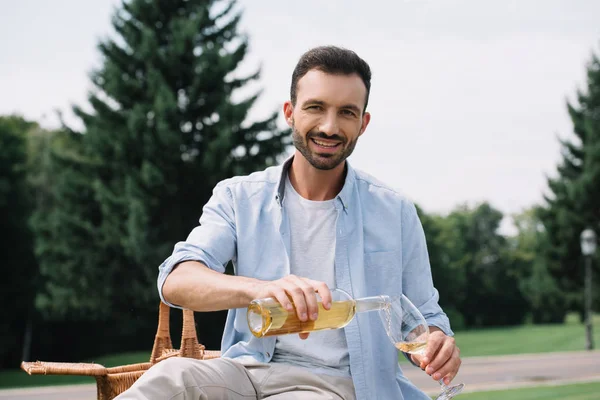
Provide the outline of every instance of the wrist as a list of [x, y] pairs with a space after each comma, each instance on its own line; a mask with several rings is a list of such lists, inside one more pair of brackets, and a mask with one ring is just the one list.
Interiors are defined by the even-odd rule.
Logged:
[[264, 283], [263, 281], [253, 278], [248, 278], [244, 277], [240, 283], [240, 287], [238, 293], [238, 297], [239, 301], [247, 307], [253, 300], [257, 299], [258, 295], [258, 286]]

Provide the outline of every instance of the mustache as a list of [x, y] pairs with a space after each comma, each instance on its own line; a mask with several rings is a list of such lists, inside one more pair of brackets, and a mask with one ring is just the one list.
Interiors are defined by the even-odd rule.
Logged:
[[317, 138], [342, 141], [340, 142], [345, 143], [346, 141], [344, 138], [336, 134], [332, 135], [328, 135], [323, 132], [309, 132], [307, 135], [307, 139], [316, 138]]

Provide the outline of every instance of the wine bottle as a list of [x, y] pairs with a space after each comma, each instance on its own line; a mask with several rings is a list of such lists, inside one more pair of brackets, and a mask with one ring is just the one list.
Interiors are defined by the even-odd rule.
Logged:
[[248, 326], [254, 336], [260, 337], [299, 333], [305, 333], [329, 329], [337, 329], [342, 328], [352, 321], [356, 313], [380, 310], [388, 307], [391, 301], [389, 296], [384, 295], [354, 299], [347, 293], [340, 289], [333, 289], [331, 306], [328, 311], [323, 307], [322, 302], [318, 300], [318, 316], [316, 320], [301, 321], [298, 317], [295, 308], [289, 311], [282, 307], [280, 303], [274, 298], [259, 299], [252, 301], [248, 308], [247, 317]]

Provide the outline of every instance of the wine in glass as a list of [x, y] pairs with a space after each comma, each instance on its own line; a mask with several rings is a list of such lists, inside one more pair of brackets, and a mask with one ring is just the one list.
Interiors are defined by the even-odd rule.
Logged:
[[[414, 354], [424, 355], [429, 334], [427, 322], [421, 313], [405, 295], [398, 297], [392, 297], [389, 306], [379, 310], [379, 314], [383, 323], [388, 336], [396, 348], [403, 352]], [[442, 391], [435, 400], [448, 400], [463, 391], [464, 384], [460, 384], [452, 386], [446, 386], [442, 377], [439, 381]]]

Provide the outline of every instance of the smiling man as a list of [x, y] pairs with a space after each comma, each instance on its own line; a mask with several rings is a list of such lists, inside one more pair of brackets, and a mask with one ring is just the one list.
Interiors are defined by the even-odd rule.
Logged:
[[293, 75], [293, 84], [297, 89], [292, 89], [291, 100], [284, 104], [284, 113], [288, 123], [292, 127], [294, 145], [308, 163], [318, 170], [324, 170], [341, 169], [337, 172], [338, 176], [344, 167], [344, 162], [352, 153], [361, 134], [365, 131], [370, 119], [370, 114], [365, 112], [368, 93], [362, 79], [357, 74], [347, 75], [333, 75], [318, 69], [312, 69], [304, 73], [301, 80], [297, 79], [304, 69], [299, 69], [298, 73]]
[[[326, 311], [331, 305], [331, 289], [335, 287], [345, 290], [356, 298], [379, 295], [400, 296], [403, 292], [419, 308], [429, 324], [431, 333], [425, 357], [412, 356], [411, 360], [435, 379], [444, 379], [447, 384], [458, 372], [460, 360], [447, 317], [438, 305], [438, 292], [433, 286], [424, 235], [414, 205], [376, 179], [351, 167], [347, 160], [372, 118], [366, 110], [370, 91], [371, 72], [367, 63], [351, 51], [331, 46], [314, 48], [302, 55], [293, 73], [289, 101], [285, 102], [283, 112], [292, 132], [296, 152], [283, 165], [245, 176], [228, 179], [217, 185], [200, 218], [200, 223], [159, 268], [158, 289], [163, 301], [172, 306], [200, 311], [229, 310], [222, 343], [221, 359], [202, 361], [172, 357], [152, 367], [120, 399], [429, 399], [405, 378], [397, 361], [398, 352], [388, 339], [383, 326], [376, 315], [360, 314], [343, 329], [257, 339], [251, 334], [246, 321], [246, 308], [253, 299], [273, 297], [289, 310], [294, 306], [301, 321], [313, 320], [318, 317], [317, 294], [322, 298]], [[235, 276], [222, 274], [229, 260], [233, 262]]]

